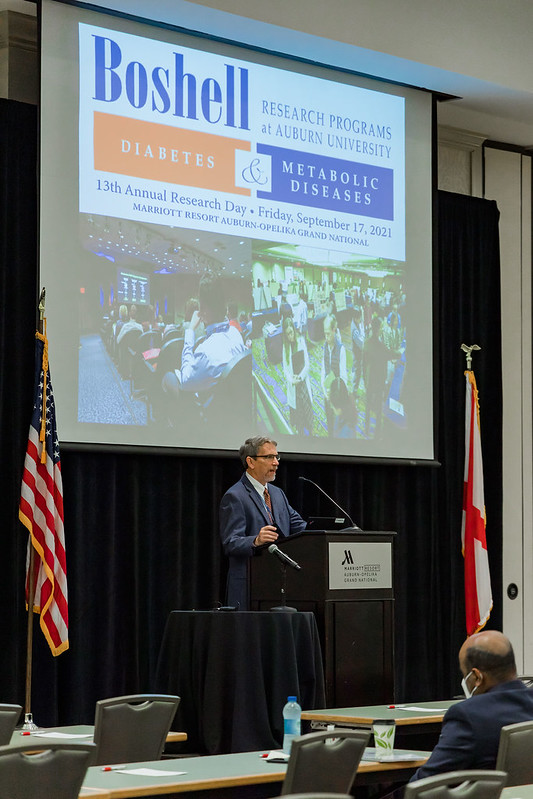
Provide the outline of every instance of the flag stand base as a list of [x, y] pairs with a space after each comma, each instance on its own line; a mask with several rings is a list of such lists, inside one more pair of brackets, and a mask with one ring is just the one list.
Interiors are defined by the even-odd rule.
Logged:
[[39, 729], [38, 725], [35, 724], [33, 720], [33, 713], [25, 713], [25, 720], [23, 725], [21, 729], [24, 731], [34, 731]]

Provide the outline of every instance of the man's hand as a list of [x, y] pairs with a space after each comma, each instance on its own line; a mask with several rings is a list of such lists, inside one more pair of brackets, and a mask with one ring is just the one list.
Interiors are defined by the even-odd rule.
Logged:
[[198, 310], [195, 310], [192, 315], [190, 323], [190, 329], [194, 331], [199, 325], [202, 320]]
[[259, 546], [264, 544], [271, 543], [275, 542], [279, 537], [275, 527], [271, 525], [267, 525], [262, 527], [254, 541], [254, 546]]

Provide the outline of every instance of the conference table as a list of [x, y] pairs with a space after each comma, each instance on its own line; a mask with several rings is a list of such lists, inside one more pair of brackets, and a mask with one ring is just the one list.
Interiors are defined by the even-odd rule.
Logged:
[[[183, 799], [188, 796], [201, 799], [200, 793], [207, 791], [210, 799], [236, 799], [239, 795], [250, 796], [253, 785], [253, 797], [279, 795], [287, 767], [285, 763], [267, 762], [264, 750], [231, 754], [180, 758], [124, 765], [121, 769], [106, 770], [102, 767], [89, 767], [83, 786], [83, 791], [102, 791], [101, 795], [113, 799], [124, 799], [130, 797], [178, 794]], [[427, 760], [430, 752], [394, 750], [399, 761], [382, 763], [375, 760], [360, 761], [355, 785], [365, 785], [386, 781], [408, 780], [413, 771]], [[79, 796], [91, 795], [83, 792]], [[407, 756], [410, 760], [401, 760]]]
[[302, 707], [308, 709], [325, 706], [325, 698], [322, 656], [317, 626], [313, 613], [184, 611], [172, 611], [167, 621], [159, 655], [154, 686], [154, 692], [174, 694], [182, 698], [172, 727], [187, 731], [187, 744], [181, 749], [186, 753], [213, 755], [280, 748], [283, 736], [282, 709], [289, 695], [296, 695]]
[[[10, 745], [27, 743], [33, 741], [37, 743], [45, 744], [50, 741], [79, 742], [87, 742], [92, 741], [94, 734], [94, 725], [66, 725], [47, 728], [41, 728], [32, 732], [26, 732], [19, 729], [15, 730], [12, 735], [9, 744]], [[180, 743], [187, 741], [187, 733], [180, 731], [170, 731], [167, 735], [166, 740], [167, 744]]]
[[533, 785], [529, 784], [528, 785], [524, 785], [509, 787], [504, 788], [500, 796], [500, 799], [533, 799]]
[[425, 702], [401, 703], [395, 704], [306, 710], [302, 712], [302, 721], [308, 722], [311, 730], [325, 729], [329, 724], [342, 727], [371, 727], [373, 721], [378, 719], [394, 720], [396, 725], [396, 744], [409, 748], [419, 746], [424, 749], [433, 749], [440, 732], [442, 720], [449, 707], [463, 699]]
[[340, 726], [371, 726], [374, 720], [394, 720], [397, 726], [406, 727], [416, 727], [417, 725], [440, 724], [446, 711], [453, 705], [464, 700], [458, 699], [425, 702], [400, 703], [396, 704], [307, 710], [302, 712], [302, 719], [314, 722], [313, 726], [335, 723]]

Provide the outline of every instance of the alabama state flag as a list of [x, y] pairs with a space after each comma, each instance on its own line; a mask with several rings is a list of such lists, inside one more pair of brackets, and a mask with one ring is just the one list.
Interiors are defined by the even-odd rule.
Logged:
[[493, 603], [492, 597], [486, 538], [486, 524], [479, 414], [478, 393], [474, 373], [468, 369], [465, 373], [466, 379], [465, 431], [465, 457], [462, 526], [462, 546], [464, 559], [465, 591], [466, 631], [470, 635], [483, 628], [489, 618]]

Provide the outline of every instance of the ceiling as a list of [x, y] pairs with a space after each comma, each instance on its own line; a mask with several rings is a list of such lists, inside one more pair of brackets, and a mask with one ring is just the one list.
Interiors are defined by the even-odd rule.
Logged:
[[25, 0], [0, 0], [0, 11], [7, 10], [11, 10], [26, 14], [36, 16], [36, 3]]

